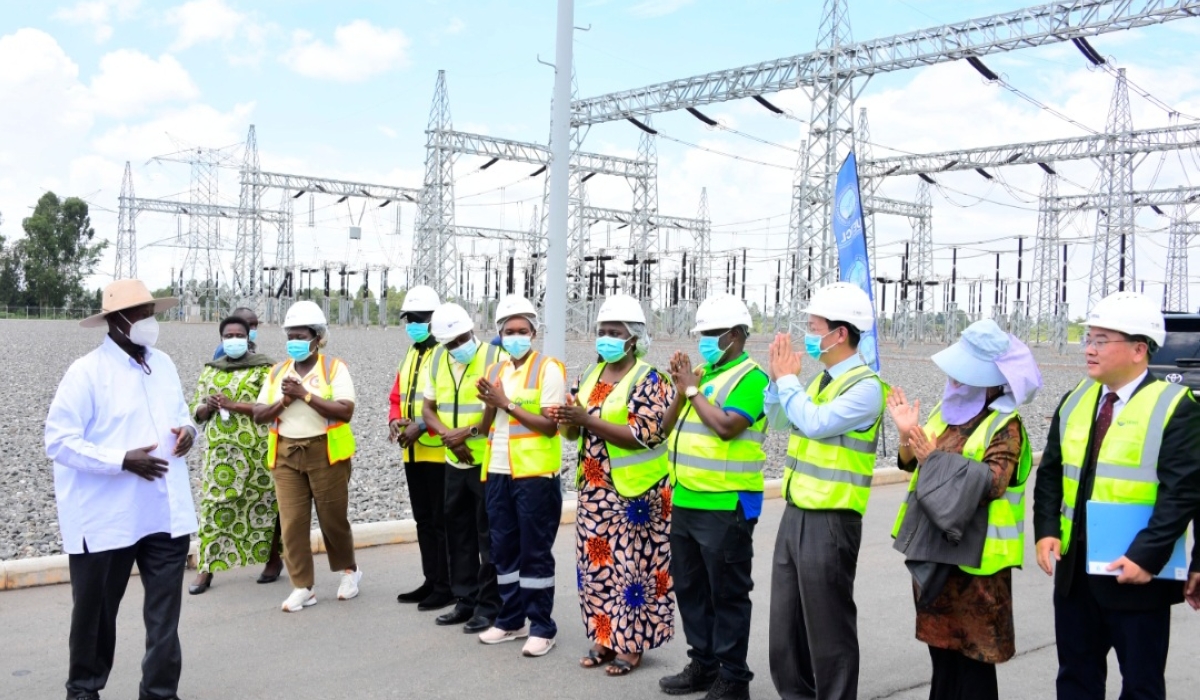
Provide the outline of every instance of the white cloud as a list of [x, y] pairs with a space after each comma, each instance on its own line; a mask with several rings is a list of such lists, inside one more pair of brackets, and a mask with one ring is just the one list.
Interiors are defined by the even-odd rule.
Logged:
[[176, 137], [190, 143], [214, 147], [229, 145], [242, 141], [255, 103], [236, 104], [230, 112], [224, 112], [205, 104], [195, 104], [160, 115], [153, 119], [137, 124], [123, 124], [113, 128], [97, 137], [92, 144], [96, 153], [120, 160], [145, 160], [154, 156], [178, 150], [178, 142], [171, 137]]
[[466, 24], [460, 17], [452, 17], [444, 32], [449, 35], [455, 35], [461, 33], [466, 28]]
[[172, 50], [180, 50], [212, 41], [230, 41], [235, 38], [242, 25], [247, 22], [247, 16], [231, 8], [222, 0], [193, 0], [170, 10], [166, 14], [166, 23], [177, 27], [177, 36], [172, 46]]
[[693, 3], [696, 0], [642, 0], [630, 8], [630, 13], [638, 17], [653, 18], [665, 16], [673, 13]]
[[142, 113], [149, 106], [166, 102], [196, 99], [199, 92], [187, 71], [172, 56], [163, 54], [158, 60], [134, 50], [122, 49], [106, 54], [100, 61], [100, 72], [91, 80], [90, 87], [92, 106], [99, 114], [120, 117]]
[[379, 131], [386, 136], [391, 139], [395, 139], [399, 136], [396, 130], [390, 127], [383, 125], [379, 125], [378, 128]]
[[53, 17], [72, 24], [93, 26], [96, 43], [102, 43], [111, 38], [113, 31], [112, 22], [117, 19], [124, 19], [131, 15], [140, 4], [140, 0], [81, 0], [72, 6], [61, 8], [54, 13]]
[[378, 74], [409, 65], [408, 49], [410, 41], [401, 30], [379, 28], [364, 20], [356, 20], [348, 24], [340, 26], [334, 31], [334, 44], [330, 46], [307, 31], [296, 31], [293, 36], [293, 46], [280, 59], [294, 71], [306, 77], [344, 82], [360, 82]]

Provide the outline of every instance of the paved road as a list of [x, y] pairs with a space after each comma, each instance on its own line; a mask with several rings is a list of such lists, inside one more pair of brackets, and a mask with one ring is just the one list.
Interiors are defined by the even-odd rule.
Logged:
[[[181, 625], [185, 659], [180, 695], [187, 700], [377, 698], [544, 698], [659, 697], [656, 681], [687, 663], [681, 630], [674, 642], [647, 655], [641, 669], [625, 678], [606, 678], [601, 671], [584, 671], [575, 665], [588, 646], [578, 614], [573, 584], [573, 530], [564, 526], [558, 537], [559, 579], [556, 603], [560, 645], [543, 659], [524, 659], [516, 643], [487, 648], [457, 629], [434, 626], [433, 615], [395, 603], [395, 592], [418, 581], [419, 559], [415, 544], [361, 550], [359, 562], [366, 573], [358, 600], [336, 602], [336, 576], [326, 573], [318, 579], [319, 604], [299, 614], [281, 614], [278, 605], [288, 592], [287, 584], [255, 585], [256, 570], [221, 574], [207, 595], [185, 598]], [[926, 649], [913, 638], [913, 613], [907, 574], [898, 554], [891, 550], [888, 532], [905, 488], [900, 485], [876, 488], [865, 524], [857, 591], [862, 654], [861, 699], [911, 700], [927, 697], [929, 665]], [[42, 699], [63, 697], [70, 602], [68, 585], [0, 593], [0, 698]], [[1007, 698], [1051, 698], [1056, 667], [1049, 579], [1035, 568], [1016, 573], [1018, 657], [1000, 667], [1001, 695]], [[758, 530], [755, 563], [754, 624], [750, 646], [750, 666], [758, 674], [752, 686], [753, 698], [775, 698], [767, 666], [769, 556], [784, 504], [769, 500]], [[105, 698], [136, 698], [142, 633], [140, 621], [141, 587], [133, 580], [121, 614], [117, 661]], [[1200, 684], [1200, 615], [1180, 605], [1175, 608], [1167, 686], [1176, 698]], [[1116, 698], [1120, 687], [1111, 678], [1109, 697]]]

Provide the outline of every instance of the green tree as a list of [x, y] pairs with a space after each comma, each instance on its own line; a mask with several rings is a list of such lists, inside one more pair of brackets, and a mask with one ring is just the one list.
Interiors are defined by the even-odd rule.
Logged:
[[14, 259], [21, 272], [20, 286], [25, 304], [47, 307], [76, 306], [90, 306], [94, 298], [91, 292], [84, 288], [83, 281], [94, 272], [107, 241], [95, 242], [95, 232], [91, 225], [88, 204], [75, 196], [61, 200], [52, 192], [47, 192], [37, 201], [33, 214], [21, 221], [26, 237], [12, 244]]

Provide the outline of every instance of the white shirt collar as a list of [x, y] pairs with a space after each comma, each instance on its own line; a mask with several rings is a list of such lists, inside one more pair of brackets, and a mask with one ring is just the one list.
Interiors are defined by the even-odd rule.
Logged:
[[854, 355], [832, 366], [827, 369], [831, 377], [835, 379], [846, 372], [856, 367], [865, 364], [857, 351]]
[[1117, 393], [1118, 401], [1124, 404], [1128, 402], [1137, 388], [1145, 379], [1148, 374], [1148, 370], [1142, 372], [1139, 376], [1132, 381], [1112, 392], [1107, 386], [1103, 394], [1112, 393]]

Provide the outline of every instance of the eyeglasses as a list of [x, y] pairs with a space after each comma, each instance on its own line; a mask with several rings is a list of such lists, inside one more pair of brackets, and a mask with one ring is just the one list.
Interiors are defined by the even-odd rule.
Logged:
[[1130, 339], [1099, 339], [1085, 338], [1083, 341], [1083, 348], [1095, 347], [1098, 351], [1102, 351], [1105, 347], [1107, 345], [1111, 343], [1122, 343], [1141, 342]]

